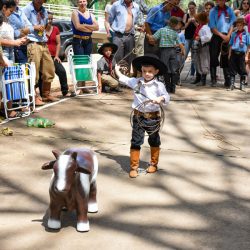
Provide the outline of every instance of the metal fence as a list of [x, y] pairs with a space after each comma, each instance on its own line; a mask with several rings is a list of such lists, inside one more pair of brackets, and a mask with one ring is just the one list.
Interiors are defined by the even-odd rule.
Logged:
[[[77, 9], [77, 7], [68, 6], [64, 5], [60, 5], [45, 3], [43, 6], [49, 11], [53, 13], [55, 19], [71, 20], [71, 15], [73, 10]], [[105, 18], [104, 15], [104, 11], [102, 10], [93, 9], [89, 9], [90, 12], [94, 14], [98, 22], [99, 26], [99, 31], [96, 33], [106, 33], [105, 31], [104, 22]], [[20, 6], [22, 7], [28, 4], [31, 1], [21, 1]]]

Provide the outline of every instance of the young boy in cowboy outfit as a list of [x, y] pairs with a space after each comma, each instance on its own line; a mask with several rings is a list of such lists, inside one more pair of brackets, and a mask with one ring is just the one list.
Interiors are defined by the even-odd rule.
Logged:
[[176, 47], [179, 46], [181, 50], [182, 55], [186, 54], [185, 53], [185, 50], [183, 44], [181, 44], [177, 30], [179, 30], [182, 26], [182, 24], [178, 18], [173, 16], [169, 20], [168, 25], [163, 28], [159, 29], [154, 35], [147, 35], [147, 37], [150, 42], [154, 42], [158, 40], [159, 40], [160, 56], [161, 61], [163, 61], [167, 67], [167, 70], [164, 76], [165, 80], [166, 88], [170, 93], [175, 93], [175, 88], [179, 78], [178, 79], [179, 64], [177, 58]]
[[[225, 81], [224, 86], [229, 88], [230, 84], [230, 75], [227, 50], [231, 34], [233, 30], [233, 24], [236, 19], [234, 12], [230, 7], [225, 4], [228, 0], [217, 0], [217, 5], [210, 11], [209, 16], [209, 26], [213, 34], [211, 39], [210, 46], [210, 64], [211, 84], [212, 88], [216, 86], [216, 67], [220, 65], [223, 70], [224, 77]], [[224, 53], [222, 53], [222, 47], [226, 48]], [[218, 58], [221, 53], [220, 64]]]
[[240, 76], [240, 90], [244, 89], [247, 74], [246, 69], [245, 57], [247, 50], [249, 51], [250, 44], [250, 40], [249, 33], [244, 30], [245, 22], [244, 18], [243, 17], [239, 17], [235, 22], [235, 23], [237, 30], [233, 32], [229, 43], [230, 47], [229, 50], [229, 54], [230, 76], [231, 74], [230, 83], [230, 89], [233, 90], [235, 86], [234, 87], [235, 81], [235, 75], [239, 74]]
[[146, 131], [148, 134], [148, 141], [151, 151], [151, 159], [149, 167], [147, 169], [148, 174], [156, 172], [158, 163], [161, 143], [159, 133], [159, 126], [158, 128], [160, 117], [160, 105], [161, 103], [165, 105], [169, 102], [169, 96], [162, 82], [158, 81], [157, 76], [165, 73], [167, 69], [165, 65], [154, 55], [148, 56], [146, 55], [138, 57], [132, 61], [133, 68], [142, 73], [142, 77], [138, 78], [130, 78], [124, 75], [120, 71], [120, 66], [116, 65], [115, 70], [116, 73], [119, 78], [119, 82], [126, 85], [134, 90], [134, 99], [131, 107], [134, 109], [133, 121], [132, 136], [130, 150], [130, 169], [129, 176], [133, 178], [137, 177], [138, 173], [139, 161], [141, 145], [143, 144]]
[[115, 54], [118, 48], [116, 44], [110, 43], [105, 43], [99, 48], [98, 53], [102, 55], [103, 55], [99, 61], [98, 59], [97, 66], [97, 73], [98, 85], [99, 93], [106, 89], [106, 92], [113, 91], [118, 91], [118, 82], [114, 77], [114, 69], [116, 62], [113, 55]]
[[208, 25], [208, 15], [206, 12], [202, 12], [195, 15], [195, 16], [196, 21], [198, 22], [198, 26], [196, 28], [194, 35], [194, 40], [199, 43], [199, 48], [196, 53], [193, 53], [194, 57], [194, 62], [195, 68], [197, 72], [200, 77], [201, 78], [196, 81], [197, 85], [198, 86], [202, 86], [206, 85], [206, 79], [208, 72], [209, 74], [210, 66], [210, 60], [209, 43], [211, 39], [212, 35], [211, 31]]

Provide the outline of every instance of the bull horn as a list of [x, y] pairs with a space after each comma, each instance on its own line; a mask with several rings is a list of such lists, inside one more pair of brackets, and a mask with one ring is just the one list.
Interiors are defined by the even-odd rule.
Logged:
[[76, 162], [77, 156], [77, 152], [73, 152], [71, 155], [71, 156]]
[[52, 150], [52, 152], [56, 159], [58, 159], [58, 157], [59, 157], [61, 153], [57, 150]]

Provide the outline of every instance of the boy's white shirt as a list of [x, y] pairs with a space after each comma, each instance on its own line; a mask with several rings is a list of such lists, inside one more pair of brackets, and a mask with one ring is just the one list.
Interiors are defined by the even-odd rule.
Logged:
[[[155, 78], [149, 82], [145, 83], [144, 78], [130, 78], [124, 75], [119, 78], [119, 82], [133, 89], [134, 91], [134, 99], [132, 104], [132, 108], [137, 109], [142, 112], [153, 112], [161, 110], [158, 104], [149, 103], [143, 107], [144, 106], [139, 104], [141, 104], [147, 101], [152, 100], [158, 97], [163, 96], [165, 101], [161, 104], [166, 105], [170, 102], [170, 97], [163, 83], [159, 81]], [[140, 105], [140, 110], [137, 107]]]
[[200, 30], [198, 34], [200, 38], [202, 45], [210, 41], [212, 36], [212, 34], [211, 30], [208, 25], [203, 25], [203, 26]]

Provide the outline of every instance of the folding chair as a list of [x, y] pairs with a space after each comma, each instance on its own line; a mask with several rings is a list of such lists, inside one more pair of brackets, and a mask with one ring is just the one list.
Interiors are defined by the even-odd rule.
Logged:
[[[97, 68], [95, 64], [93, 64], [93, 61], [91, 57], [87, 55], [69, 55], [68, 59], [70, 72], [71, 74], [75, 92], [77, 96], [94, 95], [98, 94], [98, 83], [97, 79], [96, 68]], [[82, 90], [83, 94], [78, 94], [77, 95], [78, 90]], [[84, 91], [84, 90], [88, 90], [89, 91]], [[83, 93], [86, 92], [88, 93]]]
[[[34, 63], [32, 64], [18, 64], [11, 66], [5, 67], [3, 68], [1, 85], [2, 83], [2, 100], [4, 107], [5, 115], [7, 120], [17, 119], [18, 118], [28, 116], [32, 113], [30, 112], [35, 109], [35, 92], [34, 88], [35, 78], [35, 67]], [[16, 117], [9, 117], [8, 112], [13, 111], [20, 110], [25, 108], [25, 112], [20, 112], [21, 115]], [[12, 107], [8, 107], [8, 102], [12, 102]]]

